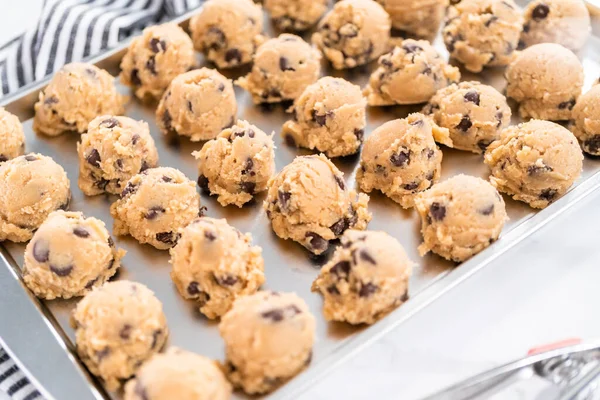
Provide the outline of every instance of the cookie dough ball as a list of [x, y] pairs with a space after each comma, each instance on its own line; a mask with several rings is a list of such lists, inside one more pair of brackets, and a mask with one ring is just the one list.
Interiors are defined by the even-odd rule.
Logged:
[[518, 46], [523, 22], [523, 18], [520, 11], [513, 0], [462, 0], [448, 8], [445, 26], [443, 30], [443, 39], [451, 57], [464, 64], [465, 68], [472, 72], [480, 72], [484, 67], [507, 66], [513, 59]]
[[388, 50], [390, 35], [391, 24], [389, 16], [383, 8], [373, 0], [343, 0], [336, 3], [333, 9], [326, 14], [319, 24], [317, 30], [312, 37], [312, 42], [319, 47], [335, 69], [341, 69], [352, 68], [366, 64], [376, 59]]
[[422, 256], [430, 251], [454, 262], [462, 262], [486, 248], [498, 238], [505, 222], [508, 220], [504, 200], [490, 183], [482, 179], [461, 174], [435, 185], [430, 189], [419, 195], [415, 200], [415, 207], [421, 218], [421, 231], [424, 241], [419, 247], [419, 251]]
[[64, 66], [56, 73], [46, 88], [40, 92], [38, 101], [35, 105], [35, 115], [32, 128], [37, 132], [50, 136], [56, 136], [67, 131], [74, 131], [82, 133], [87, 130], [89, 122], [98, 116], [110, 114], [118, 115], [123, 114], [127, 97], [119, 94], [114, 83], [114, 77], [107, 72], [91, 64], [79, 63], [72, 63]]
[[274, 143], [271, 137], [255, 126], [243, 120], [238, 120], [235, 125], [222, 131], [217, 138], [205, 143], [201, 150], [193, 153], [198, 162], [199, 177], [198, 182], [200, 187], [214, 195], [218, 195], [217, 199], [222, 206], [233, 204], [241, 207], [246, 203], [252, 200], [256, 194], [267, 190], [267, 183], [274, 173], [275, 169], [275, 162]]
[[15, 242], [24, 242], [30, 240], [35, 232], [51, 212], [59, 209], [66, 210], [69, 204], [71, 195], [70, 184], [64, 169], [49, 157], [34, 153], [26, 154], [0, 164], [0, 241], [9, 240]]
[[25, 251], [23, 277], [26, 284], [35, 295], [41, 298], [49, 300], [59, 297], [67, 299], [76, 296], [84, 295], [94, 288], [99, 287], [117, 272], [121, 258], [125, 255], [125, 251], [115, 248], [114, 243], [102, 221], [92, 217], [86, 218], [81, 212], [71, 212], [58, 211], [52, 212], [36, 232], [27, 246]]
[[0, 108], [0, 163], [7, 161], [23, 154], [25, 147], [25, 138], [22, 125], [18, 118], [1, 107]]
[[542, 43], [557, 43], [573, 51], [577, 51], [583, 47], [589, 36], [591, 31], [591, 25], [590, 16], [585, 3], [583, 0], [536, 0], [529, 3], [524, 14], [525, 21], [521, 38], [522, 42], [526, 46]]
[[124, 394], [124, 400], [170, 400], [175, 398], [179, 400], [229, 400], [231, 396], [231, 386], [216, 362], [200, 355], [173, 347], [171, 347], [165, 354], [156, 354], [139, 369], [135, 377], [126, 384]]
[[304, 41], [298, 36], [290, 34], [282, 34], [276, 38], [270, 39], [259, 47], [254, 58], [254, 63], [251, 71], [247, 76], [239, 78], [235, 83], [246, 90], [251, 94], [254, 103], [272, 103], [295, 99], [302, 93], [307, 86], [315, 82], [319, 77], [321, 69], [321, 56], [319, 51]]
[[157, 124], [164, 134], [176, 134], [189, 137], [191, 141], [203, 141], [215, 138], [221, 130], [233, 125], [236, 119], [237, 105], [232, 82], [213, 69], [201, 68], [177, 76], [172, 82], [160, 101], [156, 112]]
[[364, 136], [364, 131], [366, 124], [366, 102], [362, 95], [360, 87], [340, 78], [324, 77], [307, 87], [300, 97], [296, 99], [292, 108], [294, 118], [283, 125], [282, 135], [287, 143], [323, 152], [329, 157], [336, 157], [349, 155], [358, 152]]
[[399, 119], [388, 122], [375, 129], [367, 139], [361, 154], [360, 167], [357, 172], [356, 180], [362, 190], [369, 193], [373, 190], [379, 190], [404, 208], [409, 208], [413, 206], [414, 196], [421, 191], [425, 190], [438, 181], [441, 173], [442, 153], [433, 139], [450, 144], [447, 129], [440, 129], [423, 115], [415, 113], [404, 119]]
[[232, 68], [251, 62], [257, 46], [265, 40], [261, 34], [263, 30], [263, 15], [261, 6], [250, 0], [208, 0], [202, 7], [199, 13], [192, 17], [190, 21], [190, 28], [194, 44], [196, 49], [203, 52], [208, 60], [215, 63], [218, 68]]
[[158, 98], [162, 95], [172, 80], [178, 75], [191, 69], [195, 64], [194, 46], [188, 35], [176, 24], [170, 23], [145, 28], [141, 36], [134, 38], [121, 62], [121, 69], [120, 80], [127, 86], [133, 88], [136, 96], [142, 100]]
[[382, 106], [398, 104], [417, 104], [426, 102], [435, 94], [438, 89], [445, 87], [460, 80], [460, 73], [458, 68], [448, 65], [427, 41], [408, 39], [403, 41], [401, 45], [394, 48], [392, 52], [382, 56], [378, 61], [379, 66], [371, 75], [368, 86], [364, 89], [364, 94], [367, 98], [369, 106]]
[[532, 46], [522, 51], [506, 71], [507, 87], [507, 96], [519, 102], [519, 112], [522, 118], [528, 118], [552, 120], [567, 120], [571, 118], [571, 114], [577, 98], [581, 93], [584, 80], [583, 66], [575, 54], [561, 45], [548, 43]]
[[210, 319], [215, 319], [225, 314], [231, 307], [236, 298], [255, 293], [264, 281], [264, 263], [261, 253], [261, 247], [251, 245], [252, 236], [248, 233], [244, 235], [227, 223], [226, 219], [217, 219], [202, 217], [193, 222], [181, 231], [181, 237], [175, 247], [170, 250], [172, 267], [171, 276], [179, 292], [184, 298], [195, 300], [199, 305], [201, 312]]
[[391, 19], [392, 27], [404, 35], [432, 41], [436, 36], [445, 13], [448, 2], [447, 0], [375, 0], [381, 4], [388, 13]]
[[297, 157], [269, 182], [269, 189], [264, 205], [267, 215], [271, 222], [274, 231], [281, 239], [291, 239], [299, 243], [311, 252], [317, 255], [326, 251], [329, 246], [329, 241], [337, 238], [348, 228], [363, 230], [371, 219], [371, 215], [366, 208], [370, 197], [362, 192], [357, 196], [355, 191], [347, 188], [342, 174], [335, 165], [323, 155]]
[[181, 172], [173, 168], [165, 167], [149, 169], [134, 176], [130, 179], [121, 194], [119, 200], [112, 204], [110, 211], [114, 219], [114, 235], [131, 235], [142, 244], [147, 243], [158, 249], [168, 249], [175, 245], [180, 236], [178, 230], [184, 227], [199, 216], [200, 208], [200, 197], [196, 190], [196, 184], [190, 180]]
[[600, 156], [600, 85], [595, 85], [588, 92], [579, 97], [573, 110], [571, 126], [571, 130], [580, 141], [582, 149], [587, 153], [596, 156]]
[[122, 382], [135, 374], [141, 364], [162, 348], [168, 335], [167, 323], [161, 303], [147, 287], [139, 283], [123, 280], [124, 281], [109, 282], [89, 293], [78, 304], [71, 317], [71, 324], [75, 331], [77, 353], [92, 374], [102, 379], [108, 390], [116, 390]]
[[517, 126], [509, 127], [503, 131], [499, 140], [491, 144], [486, 151], [484, 160], [491, 170], [490, 182], [500, 191], [508, 194], [516, 200], [523, 201], [535, 208], [544, 208], [564, 194], [581, 174], [583, 158], [582, 152], [573, 134], [561, 126], [552, 122], [537, 120], [532, 120]]
[[127, 117], [106, 115], [96, 118], [90, 122], [87, 133], [81, 135], [81, 141], [77, 146], [79, 161], [79, 175], [78, 184], [83, 193], [89, 196], [105, 193], [120, 194], [127, 182], [131, 177], [149, 168], [157, 167], [158, 161], [158, 155], [154, 141], [149, 132], [148, 124], [143, 121], [136, 121]]
[[385, 232], [347, 230], [341, 238], [341, 246], [337, 248], [330, 261], [323, 266], [318, 277], [313, 283], [312, 290], [321, 293], [324, 299], [323, 314], [328, 321], [343, 321], [353, 324], [371, 324], [400, 304], [408, 299], [408, 284], [413, 264], [409, 259], [400, 243]]
[[232, 309], [223, 317], [218, 329], [225, 342], [227, 361], [225, 367], [230, 382], [248, 394], [267, 393], [285, 380], [292, 377], [310, 363], [315, 336], [315, 320], [304, 301], [294, 293], [262, 292], [239, 298], [234, 304]]
[[314, 26], [327, 10], [329, 1], [327, 0], [264, 0], [264, 7], [269, 13], [274, 25], [280, 30], [289, 31], [304, 31]]
[[510, 124], [511, 118], [511, 110], [507, 103], [506, 98], [494, 88], [477, 82], [461, 82], [439, 90], [431, 99], [428, 105], [424, 108], [423, 112], [431, 117], [436, 124], [449, 130], [452, 143], [449, 147], [479, 153], [483, 153], [489, 144], [498, 139], [502, 130]]

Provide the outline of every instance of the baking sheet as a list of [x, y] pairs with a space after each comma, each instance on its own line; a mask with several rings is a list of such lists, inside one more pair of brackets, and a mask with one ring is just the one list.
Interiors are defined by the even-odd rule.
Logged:
[[[255, 202], [240, 209], [236, 207], [221, 207], [214, 198], [202, 193], [202, 204], [208, 208], [207, 215], [216, 218], [227, 218], [228, 222], [242, 231], [252, 233], [255, 243], [263, 248], [266, 282], [263, 288], [295, 292], [305, 299], [317, 320], [317, 338], [312, 362], [306, 371], [269, 397], [291, 396], [307, 382], [326, 370], [332, 359], [339, 359], [367, 340], [383, 332], [383, 327], [408, 318], [408, 314], [399, 309], [374, 326], [367, 328], [326, 322], [322, 316], [320, 295], [310, 292], [311, 284], [327, 257], [312, 258], [300, 245], [276, 237], [261, 206], [265, 193], [258, 195]], [[410, 281], [410, 300], [400, 309], [411, 310], [434, 299], [436, 293], [432, 288], [441, 288], [461, 271], [475, 270], [501, 249], [509, 249], [510, 242], [518, 240], [519, 235], [509, 233], [529, 219], [528, 228], [534, 228], [552, 216], [575, 197], [570, 194], [532, 219], [536, 213], [525, 205], [504, 196], [510, 221], [506, 224], [500, 240], [476, 257], [463, 264], [455, 271], [455, 264], [431, 254], [421, 258], [416, 250], [421, 241], [419, 220], [415, 211], [403, 209], [380, 193], [372, 193], [369, 208], [374, 215], [368, 229], [386, 231], [402, 243], [411, 259], [417, 263]], [[157, 250], [147, 245], [140, 245], [130, 237], [115, 237], [116, 244], [128, 251], [116, 279], [128, 279], [145, 283], [163, 303], [171, 332], [169, 343], [220, 360], [224, 359], [223, 344], [219, 336], [216, 322], [208, 320], [198, 312], [194, 303], [184, 301], [177, 292], [169, 276], [168, 252]], [[52, 157], [64, 167], [70, 180], [73, 196], [70, 209], [102, 219], [112, 231], [112, 219], [108, 209], [117, 196], [85, 197], [77, 187], [78, 165], [76, 145], [80, 135], [67, 134], [54, 138], [39, 136], [32, 131], [30, 119], [24, 121], [27, 152], [39, 152]], [[190, 152], [201, 148], [201, 143], [193, 143], [184, 138], [165, 138], [155, 124], [154, 106], [142, 105], [134, 99], [127, 108], [126, 116], [147, 121], [158, 148], [160, 165], [178, 168], [194, 181], [197, 176], [196, 164]], [[236, 87], [238, 118], [248, 120], [266, 132], [275, 132], [277, 172], [292, 161], [295, 156], [312, 153], [286, 146], [279, 136], [280, 127], [289, 117], [282, 106], [255, 106], [246, 92]], [[480, 156], [443, 147], [442, 180], [462, 172], [487, 179], [488, 171]], [[75, 334], [68, 323], [70, 313], [79, 299], [46, 301], [45, 305], [71, 346]], [[411, 112], [419, 111], [422, 106], [368, 108], [366, 134], [388, 120], [405, 117]], [[600, 75], [600, 39], [592, 37], [581, 55], [586, 73], [586, 91]], [[362, 86], [366, 84], [370, 72], [376, 67], [376, 63], [352, 71], [333, 71], [324, 64], [324, 74], [342, 77]], [[502, 69], [487, 70], [477, 76], [461, 69], [463, 80], [479, 80], [503, 91], [505, 86]], [[30, 115], [38, 88], [33, 88], [25, 96], [10, 100], [6, 107], [20, 116]], [[352, 188], [359, 156], [352, 156], [332, 160], [344, 174], [348, 185]], [[600, 162], [586, 157], [582, 175], [575, 185], [583, 183], [600, 171]], [[22, 266], [24, 245], [8, 243], [3, 244], [18, 266]], [[105, 59], [99, 65], [116, 75], [120, 52]], [[248, 72], [248, 67], [224, 73], [233, 79]], [[447, 58], [447, 53], [439, 37], [434, 46]], [[513, 123], [518, 123], [519, 119], [513, 116]], [[117, 399], [120, 393], [112, 393]]]

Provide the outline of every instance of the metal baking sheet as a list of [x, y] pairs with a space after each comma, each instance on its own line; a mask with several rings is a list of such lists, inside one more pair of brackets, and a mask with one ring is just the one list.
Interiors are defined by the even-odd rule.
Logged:
[[[208, 208], [207, 216], [225, 219], [243, 232], [252, 232], [255, 244], [262, 246], [265, 262], [266, 288], [282, 291], [293, 291], [305, 299], [317, 320], [317, 337], [312, 364], [303, 372], [267, 398], [295, 398], [305, 388], [346, 357], [399, 324], [488, 263], [588, 193], [600, 186], [600, 161], [585, 157], [583, 174], [570, 193], [540, 213], [505, 196], [509, 219], [499, 241], [475, 257], [459, 266], [431, 254], [421, 258], [416, 250], [421, 241], [419, 220], [415, 211], [406, 210], [379, 193], [372, 193], [369, 208], [374, 215], [368, 229], [386, 231], [401, 242], [412, 260], [417, 263], [410, 281], [410, 300], [372, 327], [353, 327], [339, 323], [327, 323], [322, 316], [320, 295], [310, 292], [311, 284], [327, 257], [313, 258], [299, 245], [276, 237], [261, 206], [264, 194], [258, 195], [256, 201], [242, 208], [220, 206], [215, 198], [202, 194], [202, 204]], [[25, 245], [4, 242], [0, 261], [0, 339], [34, 381], [38, 382], [46, 396], [60, 398], [56, 393], [78, 393], [78, 398], [120, 397], [120, 393], [106, 394], [96, 380], [90, 379], [88, 388], [85, 372], [73, 357], [74, 333], [68, 322], [70, 314], [78, 299], [37, 302], [22, 286], [19, 273]], [[163, 303], [171, 332], [168, 344], [179, 346], [222, 361], [224, 353], [216, 322], [208, 320], [198, 312], [194, 303], [184, 301], [177, 292], [169, 276], [168, 252], [141, 245], [130, 237], [116, 237], [116, 244], [128, 251], [116, 279], [137, 280], [152, 289]], [[7, 109], [20, 117], [25, 126], [27, 152], [39, 152], [52, 157], [64, 167], [71, 182], [73, 197], [70, 208], [101, 219], [112, 229], [109, 206], [117, 197], [105, 195], [86, 198], [77, 187], [78, 165], [76, 145], [80, 135], [68, 134], [53, 138], [36, 135], [32, 129], [32, 109], [39, 92], [46, 82], [26, 89], [4, 102]], [[155, 107], [132, 100], [126, 110], [126, 116], [147, 121], [158, 148], [161, 165], [178, 168], [193, 180], [197, 177], [196, 164], [190, 152], [201, 148], [201, 143], [192, 143], [185, 138], [167, 139], [159, 131], [155, 123]], [[289, 117], [282, 106], [255, 106], [246, 92], [236, 87], [238, 117], [249, 121], [267, 132], [275, 132], [277, 171], [298, 156], [312, 153], [285, 146], [279, 135], [281, 126]], [[462, 172], [487, 179], [488, 171], [480, 156], [443, 147], [442, 180]], [[411, 112], [419, 111], [423, 106], [368, 108], [366, 135], [386, 121], [407, 116]], [[593, 36], [580, 54], [586, 72], [585, 91], [600, 75], [600, 38]], [[376, 63], [351, 71], [333, 71], [324, 63], [324, 74], [342, 77], [363, 87]], [[461, 70], [463, 80], [481, 80], [503, 92], [505, 85], [502, 69], [493, 69], [477, 75]], [[127, 43], [91, 61], [117, 75], [119, 62]], [[352, 188], [359, 156], [351, 156], [332, 160], [344, 173], [348, 185]], [[57, 371], [50, 366], [54, 363], [71, 363], [75, 372]], [[67, 356], [53, 358], [49, 368], [47, 358], [39, 353], [54, 350]], [[230, 79], [246, 74], [248, 68], [225, 72]], [[434, 46], [447, 57], [443, 44], [438, 37]], [[35, 335], [17, 329], [36, 325]], [[178, 19], [184, 27], [190, 14]], [[513, 115], [513, 124], [520, 121]], [[236, 393], [237, 398], [244, 398], [243, 394]]]

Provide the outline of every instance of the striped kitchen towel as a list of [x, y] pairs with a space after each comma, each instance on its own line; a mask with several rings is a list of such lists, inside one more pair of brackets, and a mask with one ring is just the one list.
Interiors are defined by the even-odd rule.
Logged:
[[[0, 46], [0, 97], [13, 92], [28, 84], [42, 79], [51, 74], [65, 64], [74, 61], [80, 61], [115, 46], [124, 39], [139, 32], [148, 25], [163, 22], [192, 9], [199, 7], [205, 0], [44, 0], [39, 20], [33, 29], [29, 30]], [[42, 398], [40, 392], [32, 385], [5, 351], [0, 346], [0, 400], [6, 395], [13, 400], [29, 400]]]
[[69, 62], [83, 60], [105, 49], [113, 47], [125, 38], [138, 32], [146, 26], [167, 20], [199, 6], [205, 0], [44, 0], [39, 20], [33, 28], [0, 46], [0, 97], [13, 92], [25, 85], [42, 79]]

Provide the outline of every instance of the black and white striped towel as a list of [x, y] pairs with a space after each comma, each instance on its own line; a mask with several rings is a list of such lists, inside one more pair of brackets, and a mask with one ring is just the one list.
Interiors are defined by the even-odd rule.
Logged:
[[[44, 0], [39, 20], [33, 28], [0, 46], [0, 97], [14, 92], [23, 86], [42, 79], [51, 74], [65, 64], [74, 61], [80, 61], [114, 46], [127, 37], [137, 33], [148, 25], [165, 21], [201, 5], [205, 0]], [[0, 346], [0, 391], [14, 400], [42, 399], [40, 392], [31, 384], [4, 350]], [[4, 397], [0, 392], [0, 400]]]

